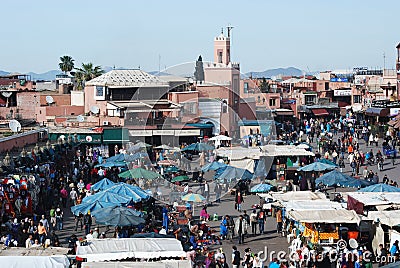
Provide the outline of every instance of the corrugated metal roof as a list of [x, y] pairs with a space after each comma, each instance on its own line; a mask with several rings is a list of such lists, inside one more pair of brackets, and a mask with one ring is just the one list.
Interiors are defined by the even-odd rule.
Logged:
[[167, 81], [163, 81], [157, 77], [141, 70], [112, 70], [104, 74], [87, 82], [86, 85], [93, 86], [123, 87], [167, 87], [168, 85]]

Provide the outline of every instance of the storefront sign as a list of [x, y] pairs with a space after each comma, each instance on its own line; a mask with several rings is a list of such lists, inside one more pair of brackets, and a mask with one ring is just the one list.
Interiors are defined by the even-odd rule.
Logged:
[[351, 96], [352, 90], [334, 90], [334, 96]]
[[175, 135], [175, 131], [173, 130], [153, 130], [153, 135], [164, 135], [173, 136]]
[[129, 130], [129, 134], [130, 136], [139, 137], [148, 136], [152, 136], [152, 130]]
[[175, 130], [175, 136], [200, 136], [200, 129], [191, 129], [189, 130]]

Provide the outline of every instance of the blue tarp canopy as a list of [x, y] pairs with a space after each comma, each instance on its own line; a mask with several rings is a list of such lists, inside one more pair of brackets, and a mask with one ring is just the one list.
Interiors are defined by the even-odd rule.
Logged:
[[264, 193], [270, 191], [273, 186], [268, 184], [259, 184], [254, 186], [253, 186], [250, 191], [250, 192], [255, 193]]
[[104, 192], [109, 193], [113, 193], [119, 196], [126, 196], [130, 198], [131, 198], [132, 202], [136, 203], [145, 200], [146, 200], [151, 197], [150, 196], [149, 194], [139, 187], [124, 183], [119, 183], [104, 191]]
[[324, 159], [320, 159], [318, 162], [330, 165], [337, 167], [338, 165], [331, 161], [327, 159], [323, 158]]
[[115, 184], [114, 182], [106, 178], [103, 178], [103, 179], [91, 186], [91, 190], [97, 191], [101, 191], [107, 189]]
[[347, 187], [360, 188], [368, 186], [372, 184], [372, 182], [361, 179], [357, 179], [336, 170], [333, 170], [316, 179], [316, 184], [320, 184], [321, 183], [325, 185], [330, 186]]
[[113, 156], [108, 158], [107, 160], [106, 158], [106, 162], [121, 162], [125, 161], [125, 154], [117, 154]]
[[202, 171], [205, 172], [209, 171], [210, 170], [216, 170], [220, 168], [222, 168], [228, 166], [224, 163], [218, 162], [219, 161], [215, 161], [211, 163], [209, 163], [207, 164], [202, 167]]
[[109, 168], [112, 167], [125, 167], [126, 165], [126, 163], [125, 162], [113, 161], [106, 161], [106, 162], [99, 164], [95, 165], [96, 168], [101, 167]]
[[400, 192], [400, 188], [398, 188], [394, 186], [389, 185], [380, 183], [381, 184], [375, 184], [359, 190], [357, 191], [361, 192]]
[[198, 152], [203, 151], [207, 151], [215, 149], [213, 148], [215, 147], [206, 143], [193, 143], [187, 146], [180, 150], [183, 151], [196, 151]]
[[229, 181], [236, 179], [240, 180], [241, 179], [251, 179], [253, 178], [253, 174], [246, 169], [238, 168], [230, 166], [227, 166], [221, 175], [218, 176], [218, 180], [222, 180], [225, 179]]
[[319, 162], [314, 162], [314, 163], [298, 168], [298, 171], [303, 171], [307, 172], [314, 171], [321, 171], [334, 170], [336, 167], [332, 165], [327, 164]]
[[130, 208], [124, 207], [109, 207], [107, 208], [99, 209], [91, 214], [96, 218], [96, 223], [105, 225], [110, 226], [135, 226], [146, 223], [142, 217], [142, 213]]
[[125, 195], [117, 194], [119, 193], [110, 192], [106, 190], [107, 191], [102, 191], [97, 193], [93, 195], [88, 196], [84, 198], [83, 197], [82, 203], [93, 203], [97, 201], [113, 203], [117, 205], [126, 204], [130, 203], [131, 201], [135, 202], [132, 197]]
[[114, 207], [116, 204], [113, 202], [105, 202], [97, 200], [98, 201], [92, 202], [87, 203], [85, 202], [78, 205], [74, 206], [71, 207], [71, 212], [75, 215], [79, 215], [79, 213], [86, 214], [90, 211], [91, 213], [96, 211], [99, 209], [107, 207]]

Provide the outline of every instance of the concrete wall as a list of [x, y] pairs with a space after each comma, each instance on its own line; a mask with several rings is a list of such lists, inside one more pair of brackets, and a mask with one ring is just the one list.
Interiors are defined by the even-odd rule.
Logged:
[[84, 91], [71, 91], [71, 105], [76, 106], [85, 106], [85, 98]]
[[27, 145], [37, 143], [39, 140], [39, 132], [41, 131], [33, 130], [35, 131], [30, 131], [23, 133], [0, 139], [0, 153], [3, 153], [11, 150], [14, 148], [22, 148]]

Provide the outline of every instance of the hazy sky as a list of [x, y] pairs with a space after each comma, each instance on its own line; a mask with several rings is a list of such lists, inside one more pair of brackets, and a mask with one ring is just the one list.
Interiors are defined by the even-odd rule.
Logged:
[[0, 70], [26, 72], [30, 71], [42, 72], [58, 68], [59, 57], [63, 55], [71, 55], [79, 66], [83, 62], [92, 62], [97, 65], [135, 68], [139, 66], [146, 71], [158, 70], [160, 57], [161, 68], [196, 60], [200, 54], [204, 60], [213, 61], [213, 38], [219, 34], [222, 27], [230, 24], [235, 27], [232, 32], [232, 60], [241, 63], [242, 72], [259, 71], [272, 68], [293, 66], [306, 70], [319, 70], [346, 69], [358, 66], [383, 67], [383, 53], [386, 53], [386, 67], [395, 68], [396, 46], [400, 41], [400, 26], [399, 22], [400, 0], [373, 1], [365, 0], [341, 0], [331, 1], [323, 0], [237, 1], [209, 0], [197, 1], [125, 1], [81, 0], [57, 1], [51, 0], [2, 1], [0, 21]]

